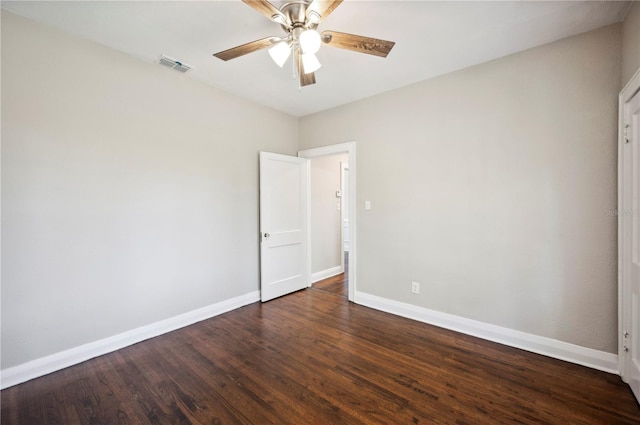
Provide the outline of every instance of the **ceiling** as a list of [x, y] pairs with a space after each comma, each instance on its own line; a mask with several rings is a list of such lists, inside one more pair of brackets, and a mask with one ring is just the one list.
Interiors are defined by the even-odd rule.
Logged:
[[[275, 65], [265, 49], [227, 62], [216, 59], [212, 54], [247, 42], [274, 35], [284, 35], [282, 28], [239, 0], [226, 1], [3, 1], [1, 8], [121, 51], [147, 62], [156, 62], [161, 53], [194, 67], [182, 78], [193, 78], [228, 92], [297, 116], [307, 115], [546, 43], [621, 21], [629, 8], [630, 2], [602, 1], [490, 1], [454, 2], [430, 1], [344, 1], [319, 27], [320, 31], [328, 29], [394, 41], [396, 45], [386, 59], [325, 46], [316, 54], [323, 66], [316, 73], [317, 84], [299, 89], [297, 79], [292, 79], [291, 57], [282, 69]], [[279, 8], [284, 1], [272, 1]]]

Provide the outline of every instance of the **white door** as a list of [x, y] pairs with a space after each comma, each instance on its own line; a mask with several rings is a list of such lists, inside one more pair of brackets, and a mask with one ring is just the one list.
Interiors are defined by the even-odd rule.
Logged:
[[629, 384], [637, 399], [640, 400], [640, 93], [636, 93], [629, 103], [625, 105], [624, 115], [625, 133], [622, 145], [622, 194], [620, 218], [622, 241], [622, 314], [624, 323], [623, 328], [623, 377]]
[[309, 187], [309, 159], [264, 152], [260, 152], [260, 215], [261, 247], [261, 301], [266, 301], [308, 287], [310, 282], [309, 275], [308, 201]]

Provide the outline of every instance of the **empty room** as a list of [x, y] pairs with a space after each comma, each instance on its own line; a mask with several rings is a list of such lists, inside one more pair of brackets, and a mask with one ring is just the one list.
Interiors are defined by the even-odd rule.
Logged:
[[640, 1], [369, 1], [365, 0], [89, 1], [2, 1], [0, 8], [1, 219], [0, 284], [0, 423], [18, 424], [640, 424]]

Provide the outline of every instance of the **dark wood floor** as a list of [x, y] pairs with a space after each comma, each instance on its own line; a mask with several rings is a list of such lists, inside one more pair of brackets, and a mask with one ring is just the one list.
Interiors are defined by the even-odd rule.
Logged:
[[344, 273], [339, 274], [335, 276], [317, 282], [313, 284], [313, 289], [325, 291], [333, 293], [339, 295], [343, 297], [348, 297], [348, 252], [345, 252], [344, 257]]
[[342, 273], [335, 276], [322, 280], [313, 284], [313, 289], [318, 290], [325, 291], [337, 295], [344, 297], [348, 297], [348, 280], [347, 273]]
[[640, 409], [627, 386], [617, 376], [522, 351], [351, 304], [344, 297], [323, 290], [308, 289], [263, 304], [257, 303], [2, 391], [2, 424], [432, 424], [640, 424]]

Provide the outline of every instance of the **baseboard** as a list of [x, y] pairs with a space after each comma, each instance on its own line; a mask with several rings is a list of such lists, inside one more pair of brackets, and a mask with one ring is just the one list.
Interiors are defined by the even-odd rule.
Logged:
[[103, 339], [76, 347], [12, 367], [0, 371], [0, 388], [4, 389], [85, 361], [169, 332], [227, 312], [260, 300], [260, 291], [250, 293], [201, 308], [176, 316]]
[[545, 337], [535, 335], [477, 321], [392, 300], [357, 291], [354, 298], [355, 303], [386, 312], [437, 326], [528, 351], [618, 375], [618, 355], [588, 348]]
[[336, 266], [331, 268], [323, 270], [318, 272], [312, 273], [311, 278], [311, 282], [314, 283], [321, 280], [337, 275], [343, 272], [342, 266]]

